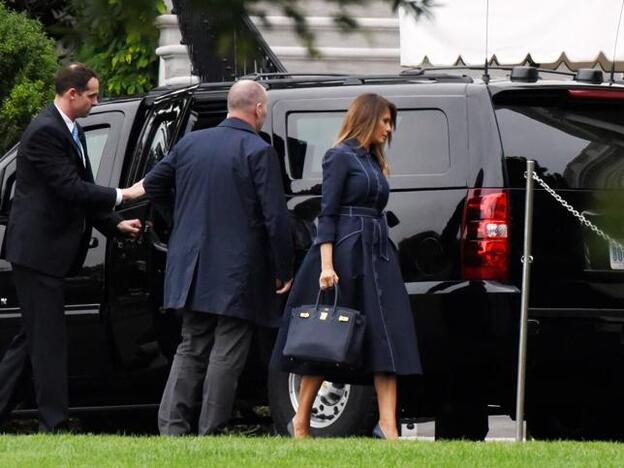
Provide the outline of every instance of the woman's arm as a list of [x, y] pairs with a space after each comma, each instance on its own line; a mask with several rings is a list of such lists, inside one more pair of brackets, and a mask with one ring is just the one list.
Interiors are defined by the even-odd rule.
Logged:
[[320, 245], [321, 260], [321, 272], [319, 280], [319, 285], [321, 289], [326, 289], [332, 287], [339, 279], [333, 267], [333, 243], [327, 242]]
[[322, 171], [323, 175], [321, 205], [321, 208], [318, 220], [318, 229], [315, 244], [331, 243], [335, 242], [337, 220], [339, 215], [342, 198], [342, 194], [349, 170], [348, 161], [348, 156], [340, 149], [336, 148], [332, 148], [326, 152], [323, 160]]
[[334, 285], [338, 281], [338, 277], [333, 267], [333, 246], [336, 235], [336, 227], [339, 214], [343, 189], [348, 173], [347, 155], [333, 147], [325, 154], [323, 162], [323, 176], [321, 210], [318, 223], [318, 230], [315, 244], [320, 244], [321, 260], [321, 272], [319, 283], [321, 289], [326, 289]]

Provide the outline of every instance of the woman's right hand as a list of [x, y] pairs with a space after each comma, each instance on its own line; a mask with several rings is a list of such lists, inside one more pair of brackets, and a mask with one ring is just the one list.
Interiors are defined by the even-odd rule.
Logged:
[[322, 290], [330, 288], [334, 286], [338, 282], [339, 278], [334, 269], [332, 268], [323, 268], [320, 275], [319, 281], [319, 285]]

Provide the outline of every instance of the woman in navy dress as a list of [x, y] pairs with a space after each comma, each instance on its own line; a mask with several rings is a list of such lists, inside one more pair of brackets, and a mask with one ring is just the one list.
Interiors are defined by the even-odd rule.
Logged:
[[[312, 405], [323, 380], [357, 383], [373, 378], [379, 407], [379, 422], [374, 431], [376, 437], [395, 439], [398, 435], [396, 417], [397, 375], [421, 374], [421, 366], [411, 309], [399, 268], [396, 249], [389, 239], [384, 208], [389, 198], [388, 167], [383, 149], [396, 123], [396, 106], [377, 94], [363, 94], [354, 100], [343, 121], [337, 144], [326, 153], [323, 162], [323, 177], [321, 211], [318, 220], [318, 233], [297, 274], [285, 310], [285, 323], [280, 330], [273, 354], [272, 365], [282, 370], [302, 375], [298, 409], [288, 429], [296, 437], [308, 437]], [[317, 281], [321, 289], [329, 289], [339, 282], [339, 305], [360, 310], [367, 317], [362, 366], [355, 370], [333, 369], [283, 356], [282, 351], [286, 340], [290, 310], [294, 307], [315, 302], [318, 290], [314, 287]]]

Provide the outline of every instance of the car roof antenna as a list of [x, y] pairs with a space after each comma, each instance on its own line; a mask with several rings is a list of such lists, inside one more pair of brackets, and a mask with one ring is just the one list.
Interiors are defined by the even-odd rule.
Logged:
[[624, 0], [622, 0], [619, 17], [618, 18], [618, 22], [616, 32], [613, 55], [612, 60], [610, 74], [610, 84], [614, 84], [614, 78], [616, 58], [617, 45], [622, 17], [622, 13], [624, 9]]
[[485, 84], [488, 84], [490, 80], [488, 69], [488, 44], [489, 22], [489, 0], [486, 0], [486, 6], [485, 29], [485, 52], [484, 73], [482, 77]]

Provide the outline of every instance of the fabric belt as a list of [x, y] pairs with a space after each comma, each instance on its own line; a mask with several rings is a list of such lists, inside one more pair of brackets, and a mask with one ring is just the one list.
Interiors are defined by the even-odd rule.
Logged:
[[[385, 213], [373, 208], [358, 206], [344, 206], [344, 205], [339, 208], [339, 216], [358, 217], [368, 219], [372, 222], [373, 226], [372, 235], [372, 243], [377, 252], [379, 258], [381, 258], [386, 261], [389, 261], [388, 250], [388, 243], [389, 233]], [[367, 235], [368, 230], [364, 231], [363, 236]]]

